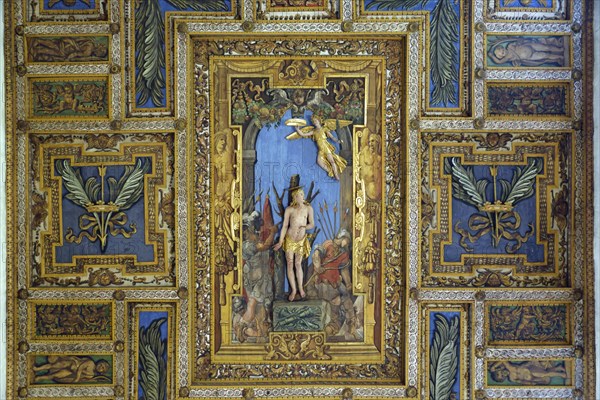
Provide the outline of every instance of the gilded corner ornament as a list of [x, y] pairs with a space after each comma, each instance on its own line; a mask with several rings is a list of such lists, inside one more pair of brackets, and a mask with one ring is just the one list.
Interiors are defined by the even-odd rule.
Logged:
[[125, 347], [125, 345], [123, 341], [116, 341], [114, 344], [114, 350], [119, 353], [124, 351]]
[[113, 298], [118, 301], [122, 301], [125, 299], [126, 295], [124, 291], [119, 289], [120, 290], [115, 290], [113, 293]]
[[475, 73], [475, 77], [478, 79], [484, 79], [485, 77], [485, 70], [482, 68], [476, 68]]
[[175, 122], [175, 129], [179, 131], [181, 131], [185, 130], [187, 126], [187, 122], [186, 120], [181, 118], [182, 119], [177, 119]]
[[17, 123], [17, 129], [21, 131], [27, 131], [29, 128], [29, 124], [27, 121], [23, 120], [18, 120]]
[[481, 358], [485, 357], [485, 348], [482, 346], [477, 346], [475, 350], [475, 354], [477, 358]]
[[414, 301], [417, 301], [419, 298], [419, 292], [417, 288], [411, 288], [409, 291], [409, 298]]
[[109, 26], [109, 30], [111, 34], [115, 35], [119, 33], [120, 31], [120, 24], [118, 23], [111, 23]]
[[408, 388], [407, 386], [406, 393], [407, 397], [411, 398], [415, 398], [418, 396], [418, 392], [417, 388], [413, 386], [409, 386]]
[[21, 300], [27, 300], [29, 297], [29, 292], [27, 289], [23, 288], [21, 289], [19, 289], [17, 293], [17, 297]]
[[27, 341], [20, 341], [18, 345], [18, 349], [19, 353], [23, 354], [29, 351], [30, 347]]
[[353, 400], [353, 390], [350, 388], [344, 388], [342, 391], [341, 396], [341, 400]]
[[26, 75], [27, 73], [27, 68], [25, 65], [21, 64], [20, 64], [16, 66], [16, 71], [17, 75], [18, 75], [22, 77]]
[[186, 34], [190, 31], [189, 30], [187, 23], [179, 23], [177, 26], [177, 32], [178, 32], [182, 34]]
[[188, 289], [185, 287], [180, 287], [177, 291], [177, 295], [179, 298], [180, 299], [185, 300], [183, 299], [187, 299], [188, 295]]
[[242, 399], [247, 400], [255, 400], [256, 398], [254, 389], [250, 388], [246, 388], [242, 390]]
[[125, 393], [125, 390], [123, 386], [121, 385], [116, 385], [114, 388], [114, 392], [115, 396], [119, 397], [123, 397]]
[[118, 131], [122, 129], [123, 127], [123, 121], [119, 120], [114, 120], [110, 122], [110, 126], [111, 130], [116, 131]]
[[253, 21], [247, 20], [243, 22], [241, 26], [243, 31], [246, 32], [250, 32], [254, 30], [255, 28], [255, 24]]
[[421, 27], [420, 23], [415, 21], [416, 22], [411, 22], [408, 26], [408, 30], [411, 32], [417, 32], [419, 31]]
[[26, 398], [27, 397], [29, 392], [28, 391], [27, 387], [19, 387], [17, 392], [18, 396], [22, 398]]
[[112, 64], [109, 68], [109, 72], [112, 74], [117, 74], [121, 72], [121, 66], [116, 64]]

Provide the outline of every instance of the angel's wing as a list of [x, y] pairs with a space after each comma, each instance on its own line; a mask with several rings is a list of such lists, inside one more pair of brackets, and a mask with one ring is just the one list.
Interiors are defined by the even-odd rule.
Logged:
[[[294, 140], [298, 139], [303, 138], [298, 132], [294, 132], [287, 136], [286, 135], [286, 139], [290, 140]], [[312, 126], [307, 126], [300, 129], [303, 133], [309, 133], [315, 128]]]
[[345, 127], [350, 125], [353, 121], [349, 120], [345, 120], [327, 119], [326, 121], [325, 119], [323, 126], [330, 130], [330, 131]]

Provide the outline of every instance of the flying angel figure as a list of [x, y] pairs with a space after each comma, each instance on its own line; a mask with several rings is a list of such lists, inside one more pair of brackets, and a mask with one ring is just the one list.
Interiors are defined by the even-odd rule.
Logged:
[[312, 137], [318, 148], [317, 160], [317, 164], [327, 172], [329, 176], [339, 180], [339, 176], [347, 166], [347, 161], [342, 157], [335, 153], [335, 148], [328, 140], [328, 138], [339, 144], [344, 143], [337, 139], [331, 132], [336, 129], [350, 125], [352, 121], [329, 119], [325, 120], [323, 126], [321, 118], [317, 115], [313, 114], [311, 119], [314, 126], [306, 126], [301, 129], [299, 128], [307, 123], [303, 120], [294, 118], [286, 121], [286, 125], [294, 127], [296, 131], [285, 138], [289, 140]]

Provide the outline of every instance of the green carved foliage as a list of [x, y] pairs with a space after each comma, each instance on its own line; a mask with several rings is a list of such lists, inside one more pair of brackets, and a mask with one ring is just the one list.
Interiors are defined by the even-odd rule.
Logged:
[[166, 396], [167, 386], [166, 381], [167, 377], [166, 352], [166, 340], [162, 340], [160, 331], [162, 324], [166, 322], [166, 318], [160, 318], [152, 322], [147, 328], [141, 327], [139, 335], [139, 383], [143, 393], [142, 400], [166, 400]]
[[441, 314], [436, 314], [435, 318], [435, 331], [433, 340], [430, 350], [430, 400], [448, 400], [452, 393], [452, 388], [455, 383], [458, 366], [458, 338], [460, 321], [458, 315], [450, 320]]
[[[433, 89], [430, 95], [430, 106], [445, 106], [458, 103], [455, 85], [458, 81], [458, 62], [459, 56], [456, 44], [459, 38], [459, 17], [456, 12], [453, 0], [436, 0], [431, 12], [430, 27], [430, 60], [431, 78]], [[417, 7], [424, 10], [431, 0], [374, 0], [365, 5], [366, 9], [378, 11], [391, 11], [406, 10]]]
[[[166, 84], [165, 77], [165, 30], [164, 13], [159, 0], [145, 0], [137, 2], [137, 7], [135, 11], [135, 42], [136, 52], [135, 56], [136, 74], [136, 105], [143, 106], [150, 100], [155, 107], [165, 107], [163, 90]], [[227, 11], [228, 7], [224, 0], [163, 0], [174, 7], [183, 10], [190, 10], [202, 12], [217, 11]]]

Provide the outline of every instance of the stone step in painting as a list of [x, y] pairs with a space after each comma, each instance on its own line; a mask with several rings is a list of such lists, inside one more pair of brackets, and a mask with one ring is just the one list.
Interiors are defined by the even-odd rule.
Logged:
[[327, 309], [328, 303], [321, 300], [310, 300], [290, 303], [288, 302], [275, 302], [273, 306], [273, 331], [278, 332], [309, 331], [325, 331], [327, 322], [331, 321], [331, 311]]

